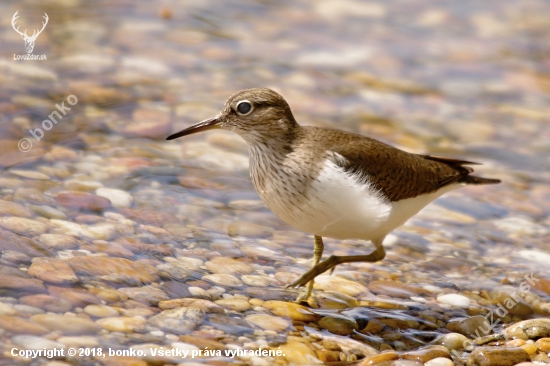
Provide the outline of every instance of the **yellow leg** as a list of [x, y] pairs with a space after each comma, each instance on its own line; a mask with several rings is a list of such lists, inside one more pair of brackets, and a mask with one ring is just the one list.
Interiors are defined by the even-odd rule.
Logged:
[[[296, 301], [298, 303], [306, 302], [313, 307], [318, 307], [314, 298], [311, 297], [313, 289], [314, 283], [314, 277], [308, 283], [308, 287], [307, 292], [299, 295]], [[314, 236], [314, 252], [313, 250], [314, 258], [314, 263], [313, 268], [319, 263], [322, 257], [324, 246], [321, 236]]]

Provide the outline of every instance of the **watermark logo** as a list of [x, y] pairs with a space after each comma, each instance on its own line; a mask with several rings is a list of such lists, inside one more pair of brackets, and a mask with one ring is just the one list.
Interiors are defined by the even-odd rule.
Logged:
[[[48, 117], [48, 118], [42, 121], [42, 128], [38, 127], [38, 128], [29, 130], [30, 135], [37, 141], [40, 141], [45, 135], [44, 129], [46, 131], [52, 130], [53, 126], [57, 124], [59, 120], [62, 120], [63, 118], [71, 108], [65, 105], [65, 100], [59, 104], [54, 104], [57, 110], [53, 110]], [[23, 138], [18, 142], [18, 147], [21, 152], [29, 152], [32, 148], [32, 141], [28, 138]], [[66, 98], [66, 102], [71, 106], [75, 106], [78, 102], [78, 98], [72, 94]]]
[[46, 55], [36, 55], [32, 54], [35, 44], [37, 38], [42, 32], [45, 28], [48, 22], [49, 18], [45, 12], [44, 18], [45, 20], [42, 24], [42, 29], [39, 30], [35, 29], [30, 37], [27, 33], [27, 29], [23, 32], [19, 31], [19, 26], [16, 26], [16, 20], [19, 18], [18, 11], [16, 11], [12, 18], [11, 24], [13, 28], [17, 33], [21, 35], [25, 43], [25, 48], [27, 52], [27, 55], [14, 55], [14, 60], [47, 60]]

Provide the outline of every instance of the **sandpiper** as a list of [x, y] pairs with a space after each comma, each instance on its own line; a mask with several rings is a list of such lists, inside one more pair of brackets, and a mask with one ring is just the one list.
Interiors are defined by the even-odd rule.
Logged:
[[[343, 263], [380, 261], [386, 256], [382, 243], [387, 234], [403, 224], [428, 204], [445, 193], [466, 185], [497, 184], [500, 180], [472, 176], [473, 169], [467, 166], [475, 163], [463, 160], [431, 155], [419, 155], [406, 152], [368, 137], [335, 129], [302, 126], [297, 123], [288, 104], [281, 95], [267, 88], [253, 88], [239, 91], [231, 96], [217, 115], [169, 136], [167, 140], [217, 128], [232, 131], [240, 135], [249, 145], [251, 178], [256, 191], [267, 206], [280, 218], [289, 224], [314, 236], [314, 266], [288, 287], [299, 287], [309, 283], [306, 298], [311, 296], [314, 277]], [[375, 250], [366, 255], [333, 256], [321, 261], [324, 246], [321, 237], [371, 240]]]

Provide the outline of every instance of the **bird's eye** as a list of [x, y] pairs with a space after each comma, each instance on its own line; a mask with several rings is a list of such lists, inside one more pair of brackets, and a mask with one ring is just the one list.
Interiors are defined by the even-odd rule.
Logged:
[[238, 110], [239, 114], [244, 115], [248, 114], [252, 109], [252, 106], [250, 102], [246, 100], [243, 100], [237, 104], [237, 112]]

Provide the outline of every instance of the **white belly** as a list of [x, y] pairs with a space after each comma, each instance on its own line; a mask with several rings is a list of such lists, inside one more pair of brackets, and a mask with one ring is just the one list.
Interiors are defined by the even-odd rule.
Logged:
[[264, 190], [258, 193], [270, 209], [279, 217], [289, 224], [310, 234], [339, 239], [361, 239], [365, 240], [382, 239], [390, 232], [404, 223], [428, 204], [443, 194], [461, 186], [457, 184], [441, 189], [437, 192], [395, 202], [388, 201], [366, 181], [360, 181], [355, 177], [348, 174], [340, 167], [328, 159], [316, 180], [310, 180], [311, 186], [307, 189], [305, 195], [298, 197], [280, 188], [281, 182], [268, 182]]

